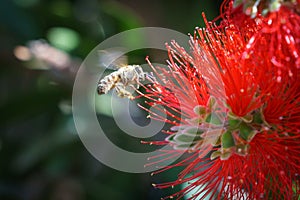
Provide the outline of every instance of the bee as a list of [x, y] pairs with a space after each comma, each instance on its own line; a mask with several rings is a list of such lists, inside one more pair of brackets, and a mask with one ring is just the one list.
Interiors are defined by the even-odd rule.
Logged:
[[117, 92], [118, 96], [126, 98], [133, 99], [132, 93], [126, 89], [129, 88], [138, 89], [141, 81], [145, 81], [148, 75], [148, 73], [143, 71], [142, 67], [139, 65], [127, 65], [125, 66], [120, 68], [116, 71], [106, 76], [98, 82], [97, 89], [98, 94], [100, 95], [108, 93], [111, 90], [115, 88], [116, 92]]

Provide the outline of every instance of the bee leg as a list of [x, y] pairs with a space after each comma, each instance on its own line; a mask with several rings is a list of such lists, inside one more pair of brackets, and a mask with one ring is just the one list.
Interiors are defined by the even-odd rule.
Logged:
[[144, 79], [147, 79], [153, 83], [154, 82], [156, 82], [156, 79], [152, 71], [151, 73], [145, 72], [144, 75]]
[[133, 98], [134, 100], [134, 98], [130, 92], [126, 90], [125, 86], [123, 84], [119, 83], [117, 84], [116, 85], [116, 91], [119, 97], [125, 98], [126, 97], [132, 100]]
[[136, 88], [134, 88], [134, 85], [133, 87], [134, 89], [139, 89], [140, 85], [140, 83], [139, 79], [137, 79], [136, 84]]
[[139, 89], [139, 88], [141, 84], [140, 80], [144, 81], [143, 80], [142, 78], [141, 80], [141, 76], [142, 75], [139, 74], [135, 75], [136, 84], [136, 88], [133, 89]]

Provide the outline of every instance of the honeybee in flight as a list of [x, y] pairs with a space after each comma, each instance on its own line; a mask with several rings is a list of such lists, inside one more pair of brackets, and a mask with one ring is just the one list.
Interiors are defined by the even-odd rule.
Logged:
[[[118, 63], [120, 64], [113, 64], [116, 65], [112, 68], [119, 68], [115, 71], [101, 79], [98, 83], [97, 88], [97, 93], [100, 95], [108, 93], [111, 90], [115, 88], [116, 91], [118, 96], [126, 98], [133, 99], [132, 93], [127, 88], [138, 89], [141, 81], [145, 81], [149, 74], [148, 73], [143, 71], [142, 67], [139, 65], [126, 65], [122, 64]], [[125, 62], [123, 57], [118, 61]]]
[[139, 65], [128, 65], [123, 67], [122, 67], [116, 71], [106, 76], [98, 82], [97, 89], [98, 95], [105, 94], [109, 91], [115, 88], [118, 95], [118, 96], [122, 97], [126, 97], [130, 99], [134, 98], [131, 93], [131, 92], [127, 90], [127, 87], [131, 87], [138, 90], [140, 82], [145, 80], [147, 76], [148, 73], [144, 72], [141, 66]]

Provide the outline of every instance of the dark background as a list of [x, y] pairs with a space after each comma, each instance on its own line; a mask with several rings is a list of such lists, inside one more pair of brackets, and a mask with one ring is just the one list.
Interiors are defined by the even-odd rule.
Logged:
[[[172, 171], [152, 177], [148, 174], [132, 174], [116, 171], [100, 163], [87, 152], [76, 133], [71, 111], [71, 104], [72, 88], [77, 65], [99, 43], [109, 37], [126, 30], [139, 27], [149, 26], [164, 27], [179, 31], [185, 34], [192, 33], [196, 26], [203, 27], [201, 12], [205, 12], [209, 21], [219, 14], [219, 6], [221, 1], [201, 0], [188, 1], [154, 0], [150, 1], [126, 0], [119, 1], [89, 0], [1, 0], [0, 5], [0, 85], [1, 89], [0, 102], [0, 200], [36, 200], [40, 199], [51, 200], [61, 200], [138, 199], [157, 199], [177, 190], [158, 190], [152, 188], [151, 183], [169, 181], [176, 178]], [[62, 50], [73, 58], [74, 64], [61, 69], [48, 63], [40, 62], [38, 58], [29, 60], [16, 47], [26, 45], [29, 40], [43, 39], [58, 49]], [[112, 132], [119, 131], [113, 123], [112, 118], [100, 112], [99, 116]], [[131, 53], [129, 59], [137, 62], [143, 62], [147, 53], [143, 52]], [[130, 149], [135, 149], [134, 144]]]

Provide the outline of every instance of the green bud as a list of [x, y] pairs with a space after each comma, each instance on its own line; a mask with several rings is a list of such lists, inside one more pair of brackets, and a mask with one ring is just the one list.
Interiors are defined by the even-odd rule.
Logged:
[[261, 112], [255, 112], [253, 118], [253, 123], [260, 124], [264, 123], [263, 122], [261, 114]]
[[165, 141], [172, 142], [170, 143], [175, 143], [175, 142], [174, 138], [176, 134], [174, 134], [176, 133], [172, 134], [165, 138]]
[[228, 121], [230, 129], [233, 130], [237, 129], [239, 125], [241, 122], [241, 121], [237, 119], [233, 119], [229, 117]]
[[222, 153], [220, 157], [221, 160], [228, 160], [232, 154], [232, 151], [228, 151], [223, 153]]
[[218, 146], [221, 145], [221, 137], [219, 137], [214, 141], [215, 142], [211, 144], [214, 146]]
[[206, 107], [201, 105], [196, 105], [198, 106], [195, 106], [193, 110], [195, 114], [202, 116], [202, 115], [206, 115]]
[[263, 9], [262, 11], [262, 15], [265, 16], [269, 13], [269, 10], [267, 9]]
[[188, 150], [192, 148], [193, 144], [185, 143], [181, 144], [176, 144], [174, 145], [174, 149], [181, 150]]
[[249, 144], [238, 144], [240, 145], [236, 145], [236, 152], [235, 150], [236, 154], [243, 156], [247, 155], [249, 151]]
[[222, 121], [220, 119], [216, 114], [212, 112], [213, 113], [208, 114], [206, 117], [205, 122], [216, 125], [222, 125]]
[[239, 131], [239, 134], [241, 138], [247, 141], [249, 141], [253, 138], [256, 133], [256, 131], [250, 126], [245, 123], [241, 123]]
[[205, 132], [205, 131], [196, 126], [193, 126], [189, 127], [185, 129], [184, 129], [182, 133], [184, 133], [184, 134], [193, 136], [200, 135]]
[[208, 101], [208, 108], [213, 109], [216, 104], [216, 100], [215, 97], [211, 96], [210, 97]]
[[238, 117], [231, 111], [229, 112], [228, 113], [228, 117], [232, 118], [233, 119], [238, 119], [240, 117]]
[[234, 9], [235, 8], [239, 6], [243, 3], [243, 0], [234, 0], [233, 5]]
[[229, 148], [235, 146], [235, 143], [231, 132], [230, 131], [226, 131], [223, 135], [222, 133], [221, 140], [221, 144], [223, 148]]
[[211, 154], [210, 159], [213, 160], [216, 158], [221, 156], [221, 152], [219, 151], [215, 151]]
[[280, 0], [271, 0], [269, 4], [269, 8], [270, 12], [272, 12], [276, 11], [280, 8], [281, 4], [279, 1]]
[[186, 134], [182, 134], [184, 133], [178, 134], [178, 132], [174, 138], [174, 141], [177, 143], [192, 143], [193, 141], [197, 141], [203, 139], [199, 136], [193, 136]]
[[248, 114], [240, 118], [245, 122], [248, 123], [251, 123], [253, 120], [253, 116], [254, 115]]
[[188, 122], [193, 125], [198, 125], [202, 123], [203, 122], [203, 118], [197, 117], [191, 119], [187, 119]]

